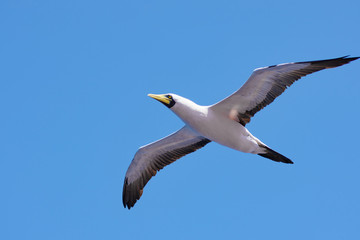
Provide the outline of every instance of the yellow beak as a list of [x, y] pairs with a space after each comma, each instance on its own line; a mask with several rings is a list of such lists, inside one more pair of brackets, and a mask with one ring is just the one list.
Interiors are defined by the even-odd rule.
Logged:
[[157, 100], [161, 102], [166, 104], [170, 104], [170, 100], [165, 96], [167, 95], [162, 94], [158, 95], [154, 94], [148, 94], [148, 96]]

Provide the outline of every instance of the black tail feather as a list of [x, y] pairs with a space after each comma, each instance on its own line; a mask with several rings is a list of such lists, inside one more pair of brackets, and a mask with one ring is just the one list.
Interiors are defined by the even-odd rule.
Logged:
[[266, 146], [263, 146], [266, 152], [258, 154], [259, 155], [266, 158], [270, 159], [277, 162], [281, 162], [290, 164], [294, 164], [293, 163], [291, 160], [275, 151]]

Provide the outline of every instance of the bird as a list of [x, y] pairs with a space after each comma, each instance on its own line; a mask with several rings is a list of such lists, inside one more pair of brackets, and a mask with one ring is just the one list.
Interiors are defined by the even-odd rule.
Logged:
[[293, 164], [292, 160], [275, 151], [250, 133], [246, 126], [254, 115], [259, 111], [271, 103], [291, 85], [300, 78], [312, 73], [325, 69], [334, 68], [346, 64], [359, 58], [345, 56], [337, 58], [323, 60], [296, 62], [274, 65], [255, 69], [243, 86], [232, 94], [219, 102], [209, 106], [201, 106], [188, 99], [172, 93], [164, 94], [148, 94], [148, 96], [162, 103], [179, 117], [185, 124], [181, 129], [159, 140], [139, 148], [129, 166], [125, 176], [122, 197], [124, 207], [130, 209], [139, 200], [148, 181], [160, 170], [178, 159], [203, 147], [209, 143], [214, 142], [242, 152], [254, 154], [278, 162]]

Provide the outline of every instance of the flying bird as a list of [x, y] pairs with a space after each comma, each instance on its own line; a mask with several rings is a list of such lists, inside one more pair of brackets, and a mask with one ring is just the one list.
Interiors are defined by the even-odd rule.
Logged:
[[287, 63], [255, 69], [250, 77], [241, 88], [225, 99], [211, 106], [200, 106], [190, 100], [175, 94], [149, 94], [148, 96], [157, 100], [174, 112], [185, 124], [180, 130], [166, 137], [142, 147], [137, 151], [126, 173], [123, 189], [123, 205], [130, 209], [142, 195], [143, 189], [152, 176], [156, 175], [159, 170], [180, 158], [203, 147], [212, 141], [242, 152], [256, 154], [274, 161], [292, 164], [293, 162], [288, 158], [273, 150], [249, 132], [245, 127], [256, 113], [268, 105], [298, 79], [309, 74], [325, 69], [337, 67], [346, 64], [360, 57], [343, 57], [325, 60]]

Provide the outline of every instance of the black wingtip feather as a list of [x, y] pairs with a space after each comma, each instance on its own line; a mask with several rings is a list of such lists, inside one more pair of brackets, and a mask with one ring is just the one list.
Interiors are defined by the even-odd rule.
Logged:
[[127, 178], [125, 178], [124, 182], [123, 191], [123, 195], [122, 197], [124, 208], [128, 208], [129, 209], [133, 207], [137, 201], [138, 200], [139, 200], [142, 194], [144, 185], [141, 185], [140, 182], [143, 179], [138, 179], [134, 182], [129, 184]]
[[351, 55], [347, 55], [342, 57], [337, 58], [322, 60], [312, 61], [298, 62], [301, 63], [310, 63], [311, 65], [315, 65], [322, 66], [325, 68], [332, 68], [344, 65], [349, 63], [352, 61], [359, 59], [360, 57], [348, 57]]
[[[127, 201], [126, 196], [125, 192], [126, 194], [126, 188], [128, 184], [128, 181], [126, 177], [125, 177], [124, 181], [123, 190], [122, 199], [124, 208], [126, 208], [127, 206]], [[128, 207], [129, 208], [129, 205]]]

